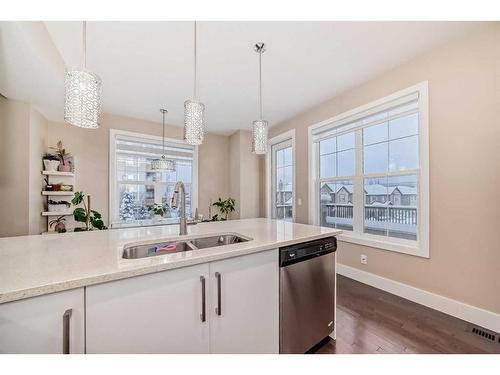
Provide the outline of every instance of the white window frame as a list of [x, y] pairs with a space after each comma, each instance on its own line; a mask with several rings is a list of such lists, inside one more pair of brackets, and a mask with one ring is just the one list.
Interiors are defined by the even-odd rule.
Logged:
[[[115, 199], [116, 197], [116, 149], [115, 140], [117, 136], [126, 136], [141, 139], [158, 141], [161, 143], [163, 137], [153, 135], [115, 129], [110, 129], [109, 134], [109, 209], [108, 216], [110, 224], [117, 223]], [[193, 176], [191, 184], [191, 209], [193, 213], [198, 206], [198, 146], [191, 146], [194, 147], [193, 156]], [[183, 140], [171, 138], [165, 138], [165, 142], [167, 143], [183, 145], [189, 145]], [[155, 190], [155, 197], [156, 195], [156, 188]]]
[[266, 167], [265, 176], [266, 176], [265, 183], [265, 193], [266, 218], [272, 218], [272, 195], [271, 197], [273, 167], [272, 164], [272, 146], [290, 140], [292, 144], [292, 157], [293, 161], [292, 172], [292, 214], [293, 222], [296, 222], [296, 152], [295, 129], [292, 129], [276, 136], [268, 140], [268, 152], [266, 154], [266, 159], [265, 163]]
[[[363, 214], [357, 215], [357, 219], [354, 223], [355, 231], [351, 232], [345, 231], [339, 236], [339, 240], [346, 242], [428, 258], [430, 258], [429, 239], [429, 116], [428, 91], [428, 81], [424, 81], [387, 96], [343, 113], [308, 127], [308, 155], [309, 177], [308, 195], [309, 201], [309, 224], [320, 225], [319, 172], [319, 143], [313, 141], [314, 130], [331, 125], [333, 129], [348, 118], [357, 116], [361, 114], [412, 94], [418, 93], [419, 133], [419, 158], [417, 212], [418, 212], [417, 241], [390, 237], [386, 237], [363, 233]], [[350, 178], [343, 178], [353, 180], [354, 186], [353, 201], [364, 202], [363, 189], [363, 180], [364, 176], [362, 171], [363, 167], [362, 148], [357, 147], [355, 151], [356, 169], [356, 175]], [[409, 173], [406, 171], [401, 171], [401, 176]], [[358, 209], [363, 210], [363, 205], [359, 205]], [[358, 138], [356, 144], [361, 144]]]

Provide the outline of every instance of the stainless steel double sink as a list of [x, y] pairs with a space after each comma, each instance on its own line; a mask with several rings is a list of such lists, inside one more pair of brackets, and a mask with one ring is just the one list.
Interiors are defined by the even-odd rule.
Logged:
[[127, 259], [136, 259], [155, 256], [181, 252], [222, 246], [249, 241], [251, 239], [235, 234], [218, 234], [205, 237], [194, 238], [183, 240], [179, 239], [160, 241], [161, 242], [134, 245], [134, 244], [125, 246], [123, 251], [122, 258]]

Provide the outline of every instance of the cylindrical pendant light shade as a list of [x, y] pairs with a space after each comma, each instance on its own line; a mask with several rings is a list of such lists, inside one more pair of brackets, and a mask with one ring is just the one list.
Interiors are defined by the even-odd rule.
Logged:
[[256, 154], [263, 154], [267, 153], [268, 135], [268, 122], [265, 120], [257, 120], [253, 122], [253, 129], [252, 136], [253, 134], [252, 145], [252, 151]]
[[204, 104], [195, 101], [187, 100], [184, 104], [184, 138], [188, 144], [193, 145], [198, 145], [202, 144], [204, 136], [204, 112], [205, 108]]
[[158, 171], [172, 172], [175, 171], [175, 164], [174, 160], [169, 159], [168, 160], [164, 154], [161, 158], [152, 160], [151, 169], [151, 170]]
[[157, 158], [152, 160], [151, 165], [151, 170], [155, 171], [174, 172], [176, 167], [174, 159], [167, 159], [165, 152], [165, 117], [169, 110], [163, 109], [159, 109], [162, 114], [162, 154], [161, 158]]
[[68, 123], [72, 125], [84, 128], [94, 129], [99, 127], [100, 114], [101, 108], [101, 79], [95, 74], [82, 68], [74, 68], [67, 71], [65, 83], [66, 95], [65, 99], [64, 120]]

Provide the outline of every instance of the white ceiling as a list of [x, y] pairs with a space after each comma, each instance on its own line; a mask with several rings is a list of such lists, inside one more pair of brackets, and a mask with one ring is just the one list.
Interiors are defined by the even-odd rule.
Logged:
[[[258, 55], [252, 50], [255, 42], [262, 41], [267, 44], [267, 50], [263, 57], [263, 86], [264, 116], [272, 126], [400, 64], [428, 50], [479, 27], [480, 23], [470, 22], [198, 22], [198, 76], [199, 98], [206, 106], [207, 130], [227, 135], [238, 129], [250, 129], [251, 123], [257, 116], [258, 70]], [[193, 22], [100, 22], [87, 23], [87, 67], [99, 75], [103, 82], [103, 111], [159, 122], [161, 118], [159, 107], [169, 109], [168, 123], [181, 126], [183, 122], [183, 102], [192, 96], [193, 80]], [[9, 97], [33, 102], [51, 120], [62, 120], [64, 93], [63, 85], [64, 65], [55, 63], [54, 51], [58, 51], [66, 66], [80, 66], [82, 26], [80, 22], [45, 22], [47, 36], [41, 37], [39, 27], [35, 36], [21, 38], [16, 33], [26, 32], [28, 22], [2, 23], [0, 46], [10, 57], [4, 56], [0, 62], [0, 92]], [[43, 47], [46, 58], [41, 57]]]

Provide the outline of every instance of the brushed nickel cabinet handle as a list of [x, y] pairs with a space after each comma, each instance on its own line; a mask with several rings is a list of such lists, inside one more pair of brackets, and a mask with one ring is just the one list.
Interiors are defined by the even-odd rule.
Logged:
[[218, 271], [217, 273], [216, 271], [215, 276], [217, 280], [217, 306], [215, 310], [217, 315], [219, 315], [220, 316], [222, 312], [221, 309], [221, 275]]
[[205, 322], [206, 320], [206, 283], [205, 278], [204, 276], [200, 276], [201, 285], [202, 291], [202, 310], [200, 316], [201, 322]]
[[64, 312], [63, 317], [63, 354], [70, 354], [70, 321], [72, 314], [72, 309], [69, 309]]

